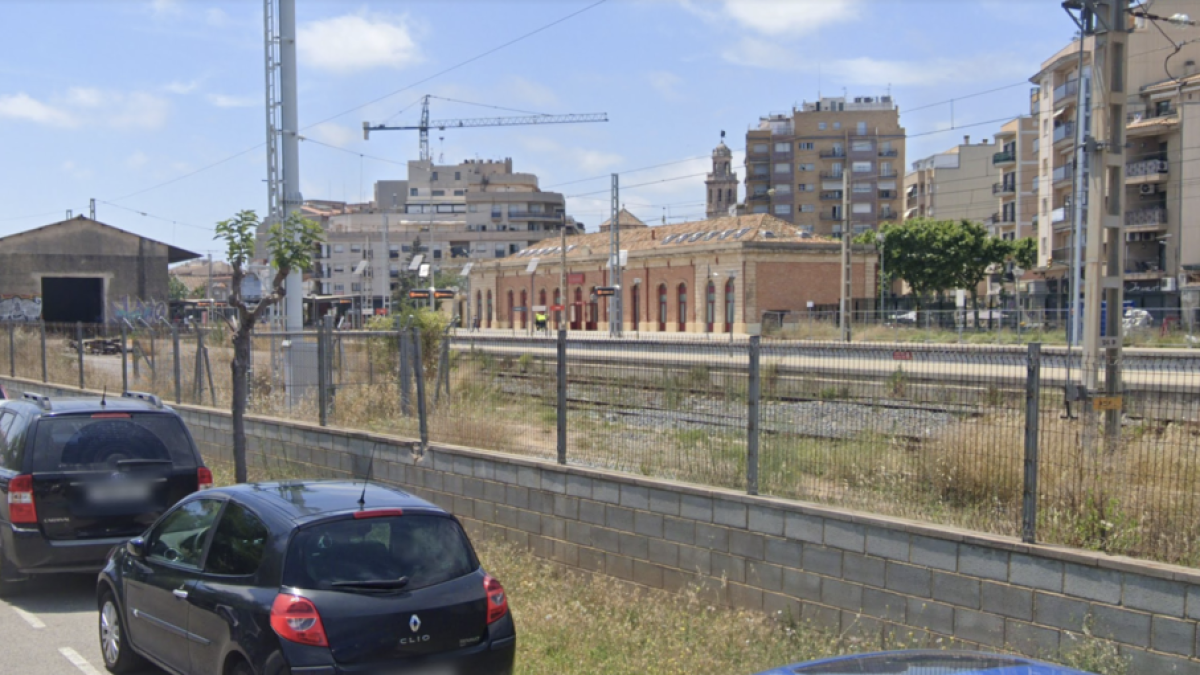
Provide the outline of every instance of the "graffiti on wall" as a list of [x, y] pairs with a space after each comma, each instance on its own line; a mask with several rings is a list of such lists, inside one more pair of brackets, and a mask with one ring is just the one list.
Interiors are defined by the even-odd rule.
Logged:
[[38, 296], [0, 295], [0, 321], [27, 322], [35, 322], [40, 320], [42, 311], [42, 298]]
[[169, 316], [168, 304], [162, 301], [154, 300], [143, 300], [126, 296], [111, 303], [110, 320], [114, 322], [124, 321], [154, 323], [167, 320]]

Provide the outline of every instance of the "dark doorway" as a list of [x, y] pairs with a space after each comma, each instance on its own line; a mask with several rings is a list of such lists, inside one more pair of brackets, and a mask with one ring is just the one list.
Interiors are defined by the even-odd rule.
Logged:
[[93, 323], [102, 323], [104, 319], [103, 282], [102, 278], [52, 277], [42, 277], [42, 314], [46, 322], [72, 323], [76, 322]]

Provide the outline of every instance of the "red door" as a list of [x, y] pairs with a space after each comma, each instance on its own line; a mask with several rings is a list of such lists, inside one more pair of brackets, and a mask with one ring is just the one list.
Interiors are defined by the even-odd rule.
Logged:
[[725, 328], [727, 333], [732, 333], [735, 320], [735, 307], [734, 282], [732, 278], [726, 282], [725, 289], [725, 306], [726, 324]]
[[522, 307], [524, 311], [520, 312], [520, 326], [522, 329], [526, 329], [528, 325], [528, 319], [530, 312], [527, 291], [522, 290], [520, 294], [520, 307]]
[[632, 331], [639, 331], [640, 316], [639, 304], [639, 287], [633, 286], [631, 294], [631, 314], [630, 318]]
[[584, 306], [581, 288], [576, 288], [574, 297], [574, 301], [571, 309], [572, 313], [571, 320], [571, 330], [581, 330], [583, 325], [583, 318]]

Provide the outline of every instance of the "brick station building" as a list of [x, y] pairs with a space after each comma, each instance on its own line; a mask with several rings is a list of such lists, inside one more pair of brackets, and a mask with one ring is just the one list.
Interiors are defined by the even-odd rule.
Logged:
[[[623, 331], [682, 333], [759, 333], [766, 324], [795, 323], [809, 312], [836, 308], [839, 298], [841, 242], [811, 235], [778, 218], [764, 214], [713, 219], [621, 231], [620, 248], [629, 252], [623, 275]], [[608, 233], [574, 235], [566, 238], [567, 303], [560, 296], [560, 238], [546, 239], [505, 259], [476, 263], [470, 275], [468, 306], [460, 303], [459, 312], [470, 323], [478, 316], [481, 328], [528, 329], [534, 307], [545, 306], [553, 329], [563, 320], [571, 330], [607, 331], [608, 301], [595, 295], [597, 288], [610, 286]], [[877, 285], [875, 248], [855, 245], [852, 255], [852, 298], [871, 298]], [[526, 270], [535, 258], [539, 262], [532, 276]], [[563, 305], [562, 315], [550, 308]]]

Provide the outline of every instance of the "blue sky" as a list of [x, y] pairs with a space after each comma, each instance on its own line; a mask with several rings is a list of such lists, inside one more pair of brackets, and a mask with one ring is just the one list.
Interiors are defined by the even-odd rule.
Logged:
[[[401, 177], [418, 148], [416, 132], [390, 132], [362, 141], [361, 122], [414, 123], [418, 106], [394, 116], [424, 94], [546, 113], [607, 112], [609, 123], [466, 130], [432, 134], [433, 151], [447, 162], [512, 157], [517, 170], [538, 173], [542, 185], [568, 194], [570, 211], [592, 229], [606, 216], [607, 200], [608, 173], [620, 172], [622, 185], [653, 184], [622, 191], [622, 201], [647, 222], [703, 216], [703, 176], [668, 180], [707, 171], [707, 155], [725, 129], [732, 149], [742, 148], [745, 130], [760, 116], [827, 95], [894, 95], [909, 133], [909, 161], [953, 146], [965, 134], [990, 137], [997, 125], [949, 130], [953, 114], [947, 100], [1022, 82], [1072, 37], [1073, 25], [1055, 0], [608, 0], [574, 18], [420, 86], [386, 95], [592, 4], [595, 0], [516, 2], [496, 0], [325, 2], [298, 0], [300, 117], [304, 136], [331, 146], [301, 143], [302, 191], [307, 199], [369, 200], [374, 180]], [[8, 30], [0, 51], [0, 182], [0, 236], [87, 211], [89, 197], [99, 199], [97, 219], [198, 252], [218, 251], [211, 224], [248, 207], [262, 212], [266, 203], [264, 135], [261, 2], [0, 0], [0, 23]], [[959, 126], [1028, 112], [1028, 85], [955, 102], [952, 121]], [[433, 118], [515, 114], [435, 100]], [[182, 176], [245, 151], [209, 170]]]

